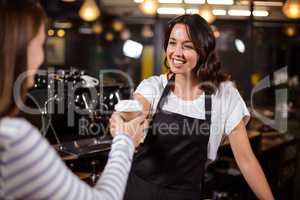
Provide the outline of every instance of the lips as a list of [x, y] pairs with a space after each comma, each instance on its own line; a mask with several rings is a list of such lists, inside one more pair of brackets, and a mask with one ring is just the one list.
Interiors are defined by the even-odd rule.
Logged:
[[173, 63], [176, 64], [184, 64], [184, 61], [183, 60], [173, 59]]
[[171, 59], [172, 63], [173, 66], [176, 67], [181, 67], [184, 63], [185, 65], [185, 61], [181, 59]]

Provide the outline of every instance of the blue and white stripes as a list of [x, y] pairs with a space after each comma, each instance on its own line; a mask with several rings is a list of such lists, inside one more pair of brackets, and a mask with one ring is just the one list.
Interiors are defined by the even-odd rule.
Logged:
[[83, 182], [68, 169], [55, 151], [33, 126], [25, 120], [16, 118], [5, 118], [0, 121], [0, 199], [31, 199], [80, 200], [98, 199], [99, 200], [122, 200], [134, 151], [134, 145], [131, 139], [127, 135], [123, 134], [118, 135], [114, 138], [111, 150], [107, 164], [95, 188], [91, 188], [87, 184]]

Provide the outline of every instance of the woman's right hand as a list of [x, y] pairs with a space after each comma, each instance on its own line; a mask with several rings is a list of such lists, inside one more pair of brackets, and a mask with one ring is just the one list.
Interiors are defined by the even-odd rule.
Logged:
[[121, 133], [126, 134], [131, 137], [134, 143], [135, 147], [137, 147], [143, 139], [145, 135], [144, 130], [148, 127], [149, 123], [146, 119], [146, 115], [141, 115], [134, 119], [125, 123], [118, 112], [114, 112], [111, 117], [109, 121], [110, 123], [110, 131], [113, 137], [117, 136], [116, 135]]

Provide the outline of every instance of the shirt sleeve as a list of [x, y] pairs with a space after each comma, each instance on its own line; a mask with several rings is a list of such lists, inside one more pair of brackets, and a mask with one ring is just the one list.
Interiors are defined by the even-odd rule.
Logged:
[[225, 135], [229, 135], [235, 127], [239, 124], [241, 120], [244, 120], [246, 126], [250, 118], [250, 114], [244, 101], [240, 95], [238, 91], [234, 86], [230, 86], [228, 90], [229, 95], [228, 93], [229, 98], [226, 100], [229, 100], [225, 103], [228, 105], [226, 114], [224, 132], [225, 130]]
[[108, 161], [100, 178], [95, 187], [101, 197], [101, 192], [107, 195], [107, 198], [102, 198], [105, 199], [119, 200], [123, 199], [124, 194], [127, 181], [129, 172], [131, 168], [132, 160], [135, 148], [131, 138], [124, 134], [119, 134], [114, 138], [112, 147], [110, 152]]
[[144, 80], [139, 84], [134, 93], [137, 94], [139, 94], [146, 98], [149, 102], [150, 104], [154, 103], [156, 99], [160, 96], [160, 94], [164, 87], [161, 78], [163, 78], [158, 76], [154, 76]]
[[5, 145], [5, 149], [0, 149], [1, 157], [0, 161], [1, 181], [0, 196], [7, 198], [18, 199], [28, 199], [71, 200], [76, 199], [81, 200], [90, 200], [94, 199], [105, 200], [119, 200], [123, 198], [129, 172], [131, 167], [131, 163], [134, 151], [134, 145], [131, 139], [126, 134], [119, 134], [113, 140], [113, 142], [107, 163], [101, 177], [94, 188], [91, 187], [74, 175], [60, 158], [56, 152], [34, 127], [28, 125], [21, 127], [23, 128], [14, 134], [19, 136], [15, 139], [12, 134], [8, 137], [2, 136], [5, 134], [0, 134], [1, 138], [7, 138], [6, 141], [10, 140], [9, 145]]

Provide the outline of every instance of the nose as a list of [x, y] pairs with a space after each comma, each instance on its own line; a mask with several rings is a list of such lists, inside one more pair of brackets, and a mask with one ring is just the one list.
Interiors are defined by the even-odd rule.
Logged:
[[174, 55], [177, 56], [182, 56], [183, 52], [183, 50], [181, 46], [182, 45], [176, 45], [174, 52]]

